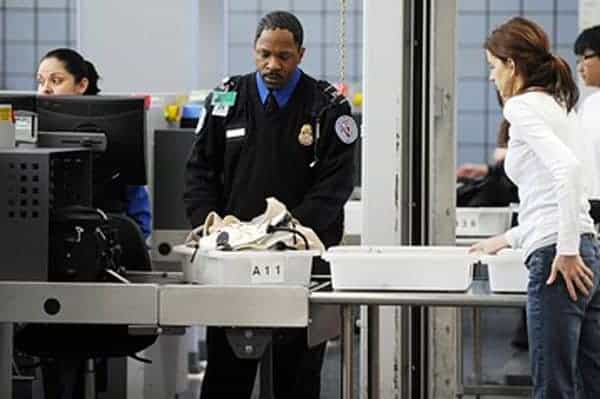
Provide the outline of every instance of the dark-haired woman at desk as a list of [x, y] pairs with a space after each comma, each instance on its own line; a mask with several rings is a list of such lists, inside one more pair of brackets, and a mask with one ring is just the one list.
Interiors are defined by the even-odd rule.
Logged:
[[[62, 48], [49, 51], [41, 60], [37, 71], [38, 94], [45, 95], [97, 95], [100, 91], [98, 84], [99, 76], [93, 64], [86, 60], [78, 53], [70, 49]], [[125, 185], [116, 183], [113, 187], [103, 187], [98, 198], [94, 198], [95, 205], [108, 212], [125, 213], [139, 225], [146, 240], [151, 233], [151, 214], [148, 194], [145, 186], [139, 186]], [[44, 383], [45, 394], [47, 399], [73, 399], [81, 397], [84, 388], [83, 378], [86, 362], [80, 359], [64, 357], [55, 359], [55, 361], [43, 367]]]
[[[98, 84], [99, 76], [93, 64], [83, 58], [80, 54], [73, 50], [64, 48], [49, 51], [41, 60], [37, 71], [38, 94], [49, 95], [97, 95], [100, 91]], [[151, 214], [149, 197], [145, 186], [126, 185], [123, 189], [119, 188], [114, 195], [121, 196], [125, 209], [105, 209], [103, 210], [114, 212], [124, 211], [130, 217], [135, 220], [140, 227], [145, 239], [149, 237], [151, 230]]]

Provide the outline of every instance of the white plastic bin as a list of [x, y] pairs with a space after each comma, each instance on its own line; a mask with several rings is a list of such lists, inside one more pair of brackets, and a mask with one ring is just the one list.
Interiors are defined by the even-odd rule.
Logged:
[[467, 248], [431, 246], [399, 246], [379, 247], [357, 246], [340, 246], [331, 248], [321, 256], [330, 263], [333, 289], [338, 290], [386, 290], [409, 291], [464, 291], [468, 289], [472, 280], [472, 268], [477, 259], [475, 255], [467, 253]]
[[525, 266], [523, 260], [523, 250], [505, 249], [494, 255], [485, 255], [481, 256], [481, 261], [488, 265], [488, 270], [490, 289], [493, 292], [516, 293], [523, 293], [527, 292], [528, 278], [528, 270]]
[[456, 236], [467, 237], [485, 237], [500, 234], [508, 230], [511, 226], [513, 212], [513, 208], [509, 207], [461, 207], [456, 209]]
[[182, 268], [185, 282], [212, 285], [255, 285], [259, 284], [294, 285], [309, 286], [311, 274], [312, 258], [319, 255], [319, 251], [314, 250], [282, 251], [220, 251], [216, 250], [204, 251], [198, 251], [194, 256], [194, 249], [183, 245], [174, 247], [174, 252], [182, 255]]

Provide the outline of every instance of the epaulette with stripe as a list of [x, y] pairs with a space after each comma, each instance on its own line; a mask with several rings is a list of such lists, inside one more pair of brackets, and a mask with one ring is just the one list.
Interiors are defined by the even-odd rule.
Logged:
[[230, 77], [226, 77], [222, 80], [220, 86], [219, 84], [219, 89], [225, 91], [229, 91], [234, 89], [237, 85], [241, 77], [241, 76], [238, 75]]
[[327, 97], [329, 102], [333, 104], [341, 104], [345, 102], [349, 103], [347, 99], [343, 94], [339, 92], [335, 86], [326, 81], [321, 80], [317, 82], [317, 86], [322, 93]]

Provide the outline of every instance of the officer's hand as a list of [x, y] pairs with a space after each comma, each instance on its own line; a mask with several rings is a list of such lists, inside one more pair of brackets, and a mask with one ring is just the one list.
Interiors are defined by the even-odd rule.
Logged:
[[573, 301], [577, 301], [576, 288], [586, 296], [589, 296], [590, 290], [593, 286], [593, 279], [594, 275], [591, 269], [586, 266], [579, 255], [559, 255], [554, 258], [550, 275], [547, 281], [547, 285], [553, 284], [560, 272], [565, 282], [570, 297]]

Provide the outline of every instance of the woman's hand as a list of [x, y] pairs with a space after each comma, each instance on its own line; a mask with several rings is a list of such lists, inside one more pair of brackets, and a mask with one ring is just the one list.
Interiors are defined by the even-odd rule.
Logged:
[[552, 266], [551, 273], [547, 281], [547, 285], [553, 284], [560, 272], [565, 281], [566, 286], [570, 297], [573, 301], [577, 301], [576, 288], [586, 296], [589, 296], [590, 290], [593, 286], [593, 280], [594, 274], [583, 262], [582, 258], [578, 255], [559, 255], [554, 258]]
[[457, 170], [457, 178], [478, 178], [486, 176], [489, 172], [488, 166], [485, 164], [474, 164], [468, 163], [460, 166]]
[[477, 243], [473, 245], [469, 248], [469, 253], [474, 253], [495, 254], [502, 249], [510, 246], [504, 235], [505, 234], [501, 234], [484, 240]]

